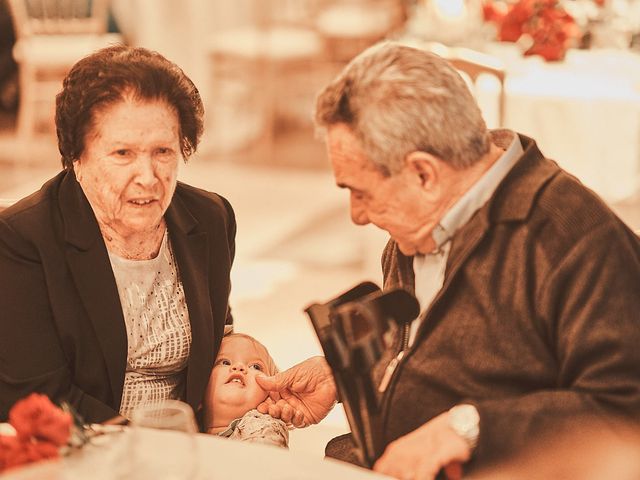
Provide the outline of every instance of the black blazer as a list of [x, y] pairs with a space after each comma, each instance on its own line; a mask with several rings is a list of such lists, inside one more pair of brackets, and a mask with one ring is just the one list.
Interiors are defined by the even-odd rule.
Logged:
[[[45, 393], [56, 401], [67, 400], [88, 422], [100, 422], [118, 414], [123, 386], [127, 352], [126, 329], [115, 281], [104, 242], [92, 210], [72, 171], [63, 171], [44, 185], [40, 190], [0, 213], [0, 421], [6, 420], [9, 408], [15, 401], [33, 391]], [[196, 411], [201, 403], [212, 365], [220, 345], [225, 323], [231, 323], [228, 299], [230, 288], [230, 270], [234, 255], [236, 224], [231, 205], [221, 196], [179, 183], [165, 217], [184, 290], [191, 323], [192, 337], [191, 352], [187, 367], [186, 400]]]

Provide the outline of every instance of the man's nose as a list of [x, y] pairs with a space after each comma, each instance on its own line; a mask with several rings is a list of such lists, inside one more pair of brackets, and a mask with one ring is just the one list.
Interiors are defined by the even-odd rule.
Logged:
[[360, 200], [354, 199], [352, 197], [350, 205], [350, 211], [352, 222], [357, 225], [366, 225], [371, 222], [368, 217], [367, 212], [365, 207]]

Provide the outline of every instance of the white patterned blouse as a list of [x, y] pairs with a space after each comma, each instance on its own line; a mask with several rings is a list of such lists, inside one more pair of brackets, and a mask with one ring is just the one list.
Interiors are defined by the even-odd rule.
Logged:
[[128, 418], [136, 407], [166, 399], [184, 399], [185, 369], [189, 357], [191, 342], [191, 329], [184, 291], [166, 230], [158, 256], [149, 260], [130, 260], [108, 253], [116, 280], [127, 331], [128, 353], [120, 410], [120, 414]]

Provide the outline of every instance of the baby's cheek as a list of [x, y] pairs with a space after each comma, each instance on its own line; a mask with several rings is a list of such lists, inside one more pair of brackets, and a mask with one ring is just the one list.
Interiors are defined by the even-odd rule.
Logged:
[[260, 393], [261, 402], [262, 401], [264, 401], [268, 396], [268, 392], [265, 390], [264, 390], [258, 386], [258, 390]]
[[[263, 401], [269, 396], [267, 390], [263, 390], [260, 386], [255, 380], [255, 376], [254, 378], [255, 386], [259, 395], [261, 399], [261, 401]], [[265, 375], [261, 374], [259, 374], [263, 376]], [[258, 376], [260, 375], [255, 375]]]

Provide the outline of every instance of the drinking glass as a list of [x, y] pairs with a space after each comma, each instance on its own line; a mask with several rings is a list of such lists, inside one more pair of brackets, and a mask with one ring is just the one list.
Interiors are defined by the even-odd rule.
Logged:
[[164, 401], [143, 405], [135, 409], [132, 413], [131, 422], [133, 426], [167, 430], [173, 430], [188, 433], [197, 433], [197, 428], [193, 411], [189, 405], [183, 402], [176, 400], [164, 400]]
[[[197, 445], [194, 434], [198, 432], [192, 408], [187, 404], [176, 400], [165, 400], [161, 402], [139, 406], [131, 413], [131, 450], [133, 458], [131, 478], [142, 479], [167, 480], [189, 480], [195, 478], [197, 473]], [[174, 433], [162, 432], [152, 432], [147, 429], [170, 430]]]

